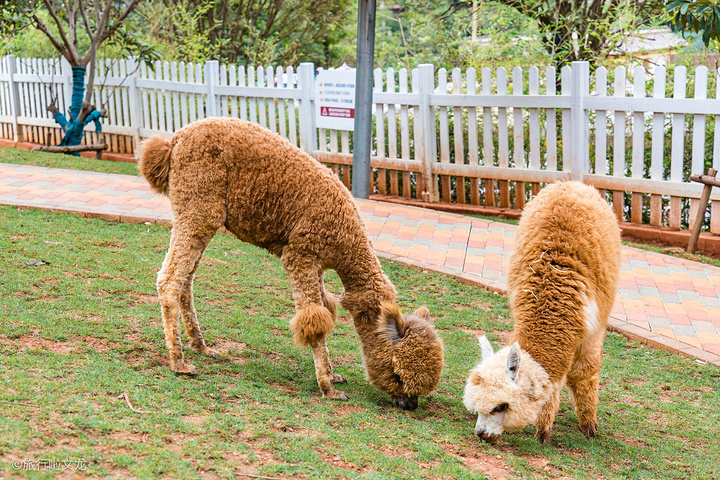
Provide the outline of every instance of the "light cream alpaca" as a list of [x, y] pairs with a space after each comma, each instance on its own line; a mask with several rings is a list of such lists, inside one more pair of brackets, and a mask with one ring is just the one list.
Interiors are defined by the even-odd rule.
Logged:
[[558, 407], [560, 390], [566, 382], [570, 388], [580, 429], [587, 437], [593, 437], [598, 426], [596, 416], [603, 340], [608, 317], [614, 301], [620, 264], [620, 232], [613, 211], [594, 188], [577, 182], [561, 182], [545, 188], [525, 209], [518, 230], [515, 250], [511, 258], [509, 277], [509, 301], [515, 324], [513, 345], [495, 353], [485, 337], [481, 338], [482, 362], [472, 370], [465, 389], [464, 402], [467, 409], [479, 415], [474, 433], [483, 440], [494, 442], [505, 429], [515, 429], [534, 424], [537, 429], [536, 437], [546, 444], [550, 439], [552, 426]]

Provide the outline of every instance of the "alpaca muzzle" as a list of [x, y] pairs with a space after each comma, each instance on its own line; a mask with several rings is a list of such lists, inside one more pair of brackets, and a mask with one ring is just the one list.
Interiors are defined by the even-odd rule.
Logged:
[[484, 428], [482, 427], [477, 427], [474, 432], [476, 436], [486, 443], [493, 444], [500, 438], [500, 434], [496, 433], [492, 433]]

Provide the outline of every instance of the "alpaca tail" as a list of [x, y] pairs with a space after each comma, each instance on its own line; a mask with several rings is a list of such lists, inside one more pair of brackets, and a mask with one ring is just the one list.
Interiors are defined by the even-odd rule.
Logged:
[[158, 136], [154, 136], [141, 143], [140, 147], [140, 158], [138, 167], [152, 188], [159, 193], [167, 195], [169, 190], [170, 156], [172, 152], [172, 145], [170, 140], [164, 137]]

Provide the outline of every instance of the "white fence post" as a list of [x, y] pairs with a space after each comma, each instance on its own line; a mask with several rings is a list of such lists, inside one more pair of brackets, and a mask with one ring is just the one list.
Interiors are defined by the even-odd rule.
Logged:
[[140, 107], [141, 103], [140, 89], [137, 86], [137, 79], [139, 75], [139, 68], [140, 66], [137, 59], [133, 57], [127, 60], [126, 67], [127, 71], [131, 72], [128, 77], [128, 86], [129, 90], [128, 94], [130, 121], [131, 128], [132, 126], [135, 145], [133, 150], [137, 151], [141, 139], [140, 136], [140, 130], [142, 127], [142, 119]]
[[416, 157], [422, 163], [425, 191], [421, 193], [423, 201], [430, 202], [439, 202], [438, 180], [437, 175], [432, 173], [432, 165], [437, 162], [437, 148], [435, 115], [430, 104], [430, 95], [434, 93], [434, 66], [430, 64], [422, 64], [418, 66], [419, 78], [418, 87], [419, 101], [419, 109], [415, 121], [415, 128], [418, 133], [419, 141], [416, 147]]
[[205, 79], [207, 88], [206, 101], [206, 117], [215, 117], [219, 115], [219, 99], [215, 93], [215, 86], [219, 86], [219, 61], [215, 60], [205, 62]]
[[298, 86], [301, 91], [301, 97], [299, 121], [300, 131], [300, 143], [301, 149], [307, 153], [317, 150], [317, 138], [315, 124], [315, 117], [314, 106], [311, 99], [311, 95], [314, 88], [314, 74], [315, 68], [313, 63], [301, 63], [298, 69]]
[[584, 101], [585, 97], [589, 96], [589, 62], [583, 61], [579, 62], [572, 62], [572, 70], [571, 95], [572, 99], [571, 110], [571, 121], [570, 126], [571, 132], [570, 139], [572, 143], [570, 147], [571, 178], [578, 181], [582, 181], [584, 175], [587, 171], [589, 164], [589, 126], [584, 106]]
[[72, 102], [73, 77], [72, 66], [64, 56], [61, 56], [61, 66], [63, 90], [64, 106], [64, 112], [60, 105], [58, 105], [60, 112], [68, 116], [68, 112], [71, 106]]
[[10, 101], [12, 121], [14, 136], [14, 141], [18, 143], [21, 139], [18, 120], [19, 112], [19, 100], [18, 87], [15, 81], [14, 76], [16, 72], [16, 57], [13, 55], [9, 55], [4, 58], [7, 63], [8, 80]]

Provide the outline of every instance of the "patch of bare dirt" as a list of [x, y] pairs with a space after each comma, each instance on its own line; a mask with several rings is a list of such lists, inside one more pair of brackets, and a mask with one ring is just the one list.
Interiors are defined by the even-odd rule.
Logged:
[[230, 296], [224, 296], [217, 298], [209, 299], [208, 298], [207, 303], [214, 306], [229, 304], [234, 303], [234, 298]]
[[104, 352], [118, 347], [118, 344], [115, 342], [110, 342], [106, 339], [93, 337], [89, 336], [83, 337], [76, 337], [75, 342], [92, 348], [99, 352]]
[[490, 311], [491, 309], [490, 305], [486, 302], [476, 301], [470, 301], [472, 302], [465, 303], [459, 304], [461, 303], [451, 303], [448, 305], [457, 310], [464, 310], [472, 308], [481, 310], [486, 311]]
[[7, 346], [15, 347], [24, 350], [41, 350], [50, 351], [54, 353], [67, 354], [71, 353], [74, 347], [75, 346], [67, 342], [60, 342], [54, 341], [40, 337], [35, 334], [28, 334], [16, 338], [12, 340], [5, 338], [0, 338], [0, 341]]
[[98, 276], [103, 279], [107, 279], [121, 281], [128, 283], [135, 283], [138, 282], [134, 279], [127, 277], [120, 276], [110, 275], [104, 272], [101, 272]]
[[134, 444], [138, 444], [147, 443], [150, 438], [147, 433], [143, 432], [116, 431], [109, 434], [110, 439], [114, 442], [121, 443]]
[[340, 469], [353, 471], [361, 473], [368, 471], [370, 469], [367, 467], [362, 467], [346, 461], [338, 456], [333, 456], [326, 454], [318, 454], [319, 458], [328, 464], [332, 466]]
[[378, 449], [385, 455], [389, 457], [396, 458], [406, 458], [411, 456], [415, 453], [413, 451], [407, 448], [398, 447], [391, 445], [386, 444], [382, 448]]
[[277, 389], [289, 394], [297, 394], [297, 389], [289, 385], [278, 383], [280, 382], [271, 382], [269, 385]]
[[[509, 345], [512, 340], [513, 336], [513, 330], [493, 330], [493, 333], [499, 336], [501, 340], [501, 345]], [[463, 328], [460, 330], [476, 338], [487, 334], [486, 330], [478, 329], [471, 329]]]
[[216, 264], [227, 264], [228, 262], [224, 260], [206, 256], [203, 260], [203, 263], [208, 266], [212, 266]]
[[207, 415], [197, 414], [193, 414], [189, 415], [186, 415], [182, 417], [184, 421], [196, 427], [200, 427], [204, 424], [207, 419]]
[[336, 319], [336, 323], [338, 323], [346, 325], [353, 325], [353, 321], [350, 315], [344, 316], [337, 315], [339, 316]]
[[240, 365], [245, 364], [246, 360], [241, 356], [248, 346], [242, 342], [221, 338], [210, 345], [210, 348], [217, 352], [217, 353], [227, 357], [231, 361]]
[[105, 248], [124, 248], [126, 245], [122, 242], [117, 241], [113, 242], [103, 242], [93, 241], [92, 243], [93, 245]]
[[278, 336], [284, 336], [285, 334], [285, 332], [279, 328], [275, 327], [271, 327], [270, 330], [273, 335]]
[[456, 445], [446, 443], [441, 444], [444, 451], [448, 454], [463, 462], [468, 469], [475, 471], [480, 472], [495, 480], [502, 480], [512, 478], [512, 469], [507, 464], [501, 455], [490, 455], [478, 450], [474, 450], [469, 448], [461, 448]]
[[536, 469], [554, 480], [572, 480], [572, 477], [562, 475], [562, 471], [550, 464], [549, 460], [539, 456], [533, 455], [517, 455], [532, 465]]
[[81, 321], [85, 321], [95, 323], [102, 323], [104, 322], [104, 318], [102, 316], [98, 315], [90, 315], [78, 314], [74, 314], [73, 317], [76, 320]]
[[21, 234], [10, 234], [10, 238], [14, 240], [23, 240], [29, 238], [31, 238], [27, 235]]
[[136, 299], [130, 302], [130, 306], [133, 307], [143, 304], [159, 304], [160, 302], [158, 295], [150, 295], [134, 292], [127, 292], [127, 296], [128, 295]]
[[[329, 415], [336, 418], [342, 418], [346, 416], [351, 413], [362, 412], [366, 410], [366, 409], [360, 406], [351, 404], [346, 402], [334, 402], [333, 405], [333, 412]], [[321, 401], [325, 403], [327, 402], [327, 400], [317, 399], [317, 401]]]

